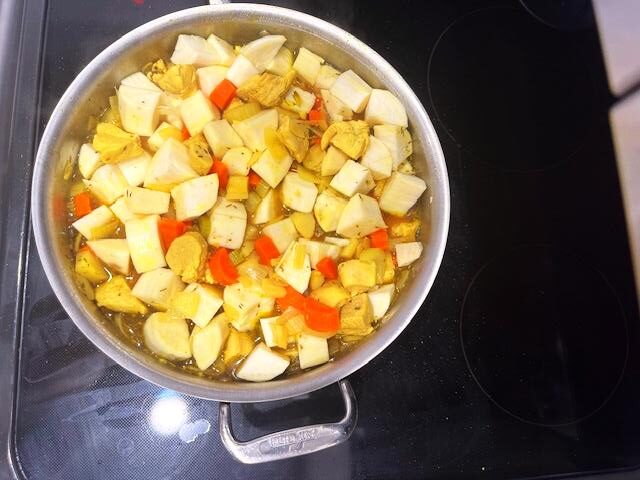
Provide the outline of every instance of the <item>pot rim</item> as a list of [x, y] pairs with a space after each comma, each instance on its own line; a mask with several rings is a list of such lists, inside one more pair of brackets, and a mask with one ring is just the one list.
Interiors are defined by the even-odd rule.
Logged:
[[[280, 7], [244, 3], [240, 4], [207, 5], [174, 12], [144, 24], [127, 33], [100, 53], [80, 72], [61, 97], [48, 122], [37, 151], [31, 194], [32, 220], [36, 244], [45, 273], [60, 303], [79, 329], [101, 350], [120, 365], [140, 377], [160, 386], [190, 395], [211, 400], [235, 402], [254, 402], [278, 400], [308, 393], [341, 380], [368, 363], [393, 341], [404, 330], [424, 301], [435, 279], [443, 257], [448, 234], [450, 210], [450, 197], [447, 171], [443, 153], [435, 130], [424, 108], [412, 90], [397, 71], [381, 56], [357, 38], [338, 27], [311, 15]], [[425, 152], [429, 154], [428, 166], [437, 198], [439, 222], [435, 222], [429, 242], [430, 255], [416, 272], [408, 293], [399, 304], [395, 313], [386, 323], [385, 335], [380, 331], [342, 358], [293, 377], [259, 384], [212, 382], [186, 373], [176, 372], [168, 375], [154, 359], [148, 360], [148, 355], [125, 346], [112, 335], [106, 335], [67, 285], [69, 281], [63, 274], [60, 259], [55, 255], [52, 240], [54, 233], [48, 220], [45, 195], [50, 173], [49, 156], [57, 141], [57, 133], [66, 122], [65, 112], [76, 93], [90, 86], [93, 78], [112, 58], [124, 54], [131, 45], [148, 34], [174, 23], [184, 24], [206, 17], [214, 19], [236, 15], [268, 18], [279, 24], [321, 37], [344, 49], [349, 49], [356, 60], [366, 59], [387, 77], [402, 100], [413, 111], [412, 130], [421, 130], [426, 141]]]

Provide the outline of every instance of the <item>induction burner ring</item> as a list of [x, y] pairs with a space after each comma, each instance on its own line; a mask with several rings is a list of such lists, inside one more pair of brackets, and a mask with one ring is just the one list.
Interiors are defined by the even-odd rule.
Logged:
[[427, 68], [428, 94], [436, 118], [456, 145], [476, 159], [507, 171], [526, 172], [546, 170], [569, 159], [583, 147], [593, 125], [595, 87], [590, 69], [578, 47], [580, 39], [542, 24], [520, 6], [514, 7], [488, 7], [469, 12], [450, 23], [439, 36], [430, 55]]
[[465, 295], [460, 316], [460, 336], [463, 353], [469, 371], [480, 388], [493, 403], [508, 414], [526, 423], [544, 426], [560, 426], [578, 423], [599, 411], [612, 397], [621, 381], [626, 366], [629, 346], [626, 317], [619, 299], [612, 286], [600, 271], [575, 256], [544, 245], [526, 245], [490, 260], [475, 274]]
[[569, 1], [547, 0], [519, 0], [519, 2], [526, 10], [530, 14], [539, 21], [555, 29], [567, 31], [572, 31], [587, 28], [594, 24], [594, 18], [593, 11], [590, 0], [577, 0]]

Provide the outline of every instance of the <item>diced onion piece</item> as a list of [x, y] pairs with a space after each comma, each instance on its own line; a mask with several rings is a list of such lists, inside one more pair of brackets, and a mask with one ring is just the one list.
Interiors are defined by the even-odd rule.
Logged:
[[274, 317], [262, 318], [260, 321], [262, 336], [265, 342], [268, 347], [278, 347], [286, 350], [288, 343], [288, 334], [286, 326], [283, 321], [279, 321], [279, 317]]
[[296, 86], [293, 86], [287, 93], [282, 103], [283, 108], [296, 112], [304, 119], [312, 109], [315, 103], [316, 99], [314, 94]]

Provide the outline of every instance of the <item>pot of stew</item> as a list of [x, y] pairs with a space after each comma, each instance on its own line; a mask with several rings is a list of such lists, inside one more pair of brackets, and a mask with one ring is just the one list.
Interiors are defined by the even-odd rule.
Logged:
[[[375, 357], [403, 331], [424, 301], [434, 281], [443, 256], [449, 224], [449, 189], [446, 167], [439, 141], [427, 113], [407, 83], [380, 55], [342, 29], [306, 14], [271, 6], [236, 4], [199, 7], [170, 14], [135, 29], [109, 46], [81, 71], [61, 98], [46, 127], [37, 153], [32, 190], [32, 220], [39, 256], [58, 299], [78, 328], [102, 351], [126, 369], [151, 382], [187, 394], [220, 402], [220, 431], [224, 445], [240, 462], [256, 463], [310, 453], [345, 441], [356, 426], [357, 410], [353, 392], [345, 378]], [[345, 417], [336, 423], [304, 426], [241, 443], [233, 438], [228, 402], [262, 402], [302, 395], [338, 382], [346, 405]]]

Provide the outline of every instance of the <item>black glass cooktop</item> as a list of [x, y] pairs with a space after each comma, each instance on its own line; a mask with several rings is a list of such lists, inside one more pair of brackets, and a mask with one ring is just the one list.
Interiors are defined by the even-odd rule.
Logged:
[[[217, 404], [162, 389], [130, 374], [93, 347], [61, 309], [43, 273], [33, 241], [4, 236], [16, 252], [19, 277], [25, 281], [14, 296], [5, 288], [2, 323], [14, 322], [20, 353], [11, 405], [0, 405], [13, 413], [8, 434], [9, 465], [0, 474], [37, 479], [373, 479], [513, 479], [630, 470], [640, 465], [640, 349], [637, 307], [616, 168], [606, 115], [613, 101], [608, 92], [595, 26], [589, 2], [433, 0], [425, 2], [290, 1], [272, 3], [304, 11], [334, 23], [365, 41], [398, 69], [422, 100], [440, 137], [449, 169], [452, 196], [451, 229], [443, 265], [429, 297], [407, 330], [372, 362], [350, 377], [358, 400], [359, 424], [348, 442], [332, 449], [297, 459], [256, 466], [240, 465], [225, 452], [217, 433]], [[7, 191], [24, 200], [38, 134], [64, 90], [91, 58], [129, 29], [164, 14], [202, 3], [188, 0], [25, 0], [20, 75], [34, 71], [24, 82], [15, 105], [23, 112], [11, 147], [28, 153], [20, 164], [27, 182], [8, 182]], [[334, 420], [343, 414], [338, 391], [336, 386], [290, 401], [233, 406], [234, 424], [240, 439], [299, 424]], [[34, 127], [34, 137], [17, 144], [23, 132]], [[632, 471], [622, 477], [638, 478]]]

